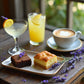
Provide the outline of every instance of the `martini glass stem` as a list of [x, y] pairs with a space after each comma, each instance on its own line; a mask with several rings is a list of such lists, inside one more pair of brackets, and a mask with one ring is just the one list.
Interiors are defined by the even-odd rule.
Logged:
[[18, 39], [19, 38], [14, 37], [15, 45], [14, 49], [12, 50], [15, 51], [19, 51]]

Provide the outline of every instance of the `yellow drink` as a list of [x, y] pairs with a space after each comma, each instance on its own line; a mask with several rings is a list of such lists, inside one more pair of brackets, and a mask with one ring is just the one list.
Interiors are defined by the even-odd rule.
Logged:
[[[33, 43], [37, 42], [35, 43], [43, 42], [44, 41], [45, 29], [45, 16], [43, 16], [40, 14], [33, 13], [32, 15], [29, 15], [28, 21], [29, 25], [29, 29], [30, 41], [35, 42]], [[37, 45], [36, 43], [35, 45]]]

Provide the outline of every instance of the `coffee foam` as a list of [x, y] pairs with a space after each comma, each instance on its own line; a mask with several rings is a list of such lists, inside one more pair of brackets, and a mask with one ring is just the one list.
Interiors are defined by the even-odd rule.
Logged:
[[60, 34], [60, 36], [69, 36], [70, 34], [70, 33], [66, 31], [62, 31], [58, 34]]
[[60, 29], [61, 30], [56, 30], [54, 34], [58, 37], [62, 37], [65, 38], [73, 36], [75, 34], [72, 30]]

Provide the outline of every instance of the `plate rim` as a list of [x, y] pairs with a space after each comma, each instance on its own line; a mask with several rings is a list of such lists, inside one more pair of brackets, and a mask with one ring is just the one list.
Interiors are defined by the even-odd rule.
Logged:
[[80, 46], [77, 47], [77, 48], [70, 50], [63, 50], [51, 48], [48, 43], [48, 40], [54, 36], [52, 36], [48, 38], [47, 42], [47, 46], [53, 50], [61, 52], [68, 52], [76, 50], [82, 47], [83, 43], [80, 39], [78, 39], [80, 42]]
[[[39, 73], [32, 71], [23, 69], [9, 65], [7, 64], [6, 66], [4, 63], [5, 61], [11, 58], [11, 56], [9, 57], [2, 62], [1, 63], [2, 66], [8, 68], [10, 68], [16, 70], [22, 71], [25, 72], [23, 71], [30, 73], [38, 75], [41, 75], [47, 77], [52, 77], [53, 76], [61, 69], [65, 62], [63, 62], [60, 66], [54, 73], [48, 74], [37, 72]], [[29, 51], [25, 50], [28, 52], [29, 52], [38, 53], [34, 51]], [[58, 57], [59, 57], [59, 56], [58, 55]], [[11, 61], [11, 60], [10, 59], [10, 61]]]

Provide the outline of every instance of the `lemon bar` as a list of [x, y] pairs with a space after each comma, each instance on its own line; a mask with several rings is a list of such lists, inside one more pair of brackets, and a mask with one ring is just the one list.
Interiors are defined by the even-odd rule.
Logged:
[[37, 54], [36, 55], [35, 57], [34, 55], [34, 65], [37, 65], [43, 68], [44, 69], [48, 69], [55, 63], [57, 63], [57, 56], [47, 51], [43, 51]]

